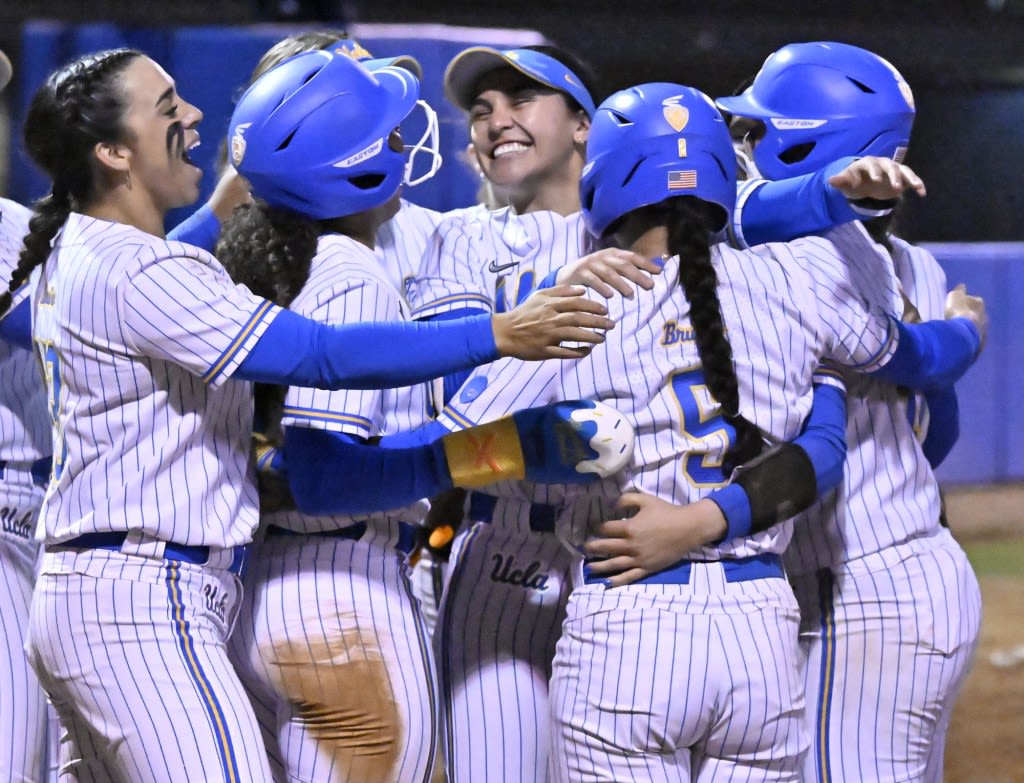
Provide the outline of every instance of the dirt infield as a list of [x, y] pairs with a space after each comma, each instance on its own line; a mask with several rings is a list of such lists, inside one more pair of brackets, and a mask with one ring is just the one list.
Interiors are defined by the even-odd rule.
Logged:
[[952, 491], [947, 493], [947, 511], [952, 529], [967, 550], [978, 573], [983, 595], [984, 609], [980, 643], [971, 673], [955, 710], [947, 745], [944, 783], [1024, 783], [1024, 615], [1021, 610], [1024, 587], [1024, 557], [1017, 556], [1024, 551], [1024, 485]]

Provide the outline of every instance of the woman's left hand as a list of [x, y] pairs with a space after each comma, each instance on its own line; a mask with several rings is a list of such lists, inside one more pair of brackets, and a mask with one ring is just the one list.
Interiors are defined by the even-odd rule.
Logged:
[[593, 536], [584, 543], [583, 552], [587, 558], [595, 558], [586, 565], [592, 575], [607, 579], [608, 586], [617, 587], [632, 583], [672, 566], [698, 547], [720, 538], [726, 532], [726, 519], [716, 503], [705, 499], [682, 507], [641, 492], [625, 492], [616, 504], [621, 511], [636, 510], [631, 516], [606, 521], [596, 527]]

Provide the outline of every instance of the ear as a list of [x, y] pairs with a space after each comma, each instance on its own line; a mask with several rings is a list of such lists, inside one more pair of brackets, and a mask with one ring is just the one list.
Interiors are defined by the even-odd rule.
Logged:
[[94, 154], [101, 166], [112, 171], [123, 173], [129, 172], [131, 168], [131, 150], [124, 145], [111, 142], [100, 142], [95, 145]]
[[577, 113], [577, 126], [574, 132], [573, 141], [578, 144], [585, 145], [588, 139], [591, 122], [589, 116], [582, 110]]

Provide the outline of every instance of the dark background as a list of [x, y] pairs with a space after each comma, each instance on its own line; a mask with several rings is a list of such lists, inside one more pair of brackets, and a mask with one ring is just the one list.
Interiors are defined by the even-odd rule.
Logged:
[[747, 2], [735, 0], [695, 3], [661, 0], [604, 1], [562, 0], [505, 2], [399, 0], [378, 4], [324, 0], [172, 0], [160, 4], [141, 0], [0, 0], [0, 45], [19, 63], [20, 25], [25, 19], [52, 18], [74, 21], [105, 21], [144, 25], [248, 24], [266, 20], [330, 20], [334, 22], [429, 22], [457, 25], [532, 28], [580, 54], [598, 70], [607, 92], [642, 81], [667, 80], [692, 84], [713, 95], [729, 93], [777, 47], [793, 41], [838, 40], [869, 48], [888, 58], [904, 75], [914, 89], [918, 110], [914, 139], [907, 160], [927, 181], [931, 192], [926, 201], [908, 203], [901, 229], [909, 239], [939, 241], [1024, 240], [1024, 222], [1017, 217], [1024, 202], [1018, 179], [1024, 159], [1024, 0], [912, 0], [829, 2], [802, 0]]

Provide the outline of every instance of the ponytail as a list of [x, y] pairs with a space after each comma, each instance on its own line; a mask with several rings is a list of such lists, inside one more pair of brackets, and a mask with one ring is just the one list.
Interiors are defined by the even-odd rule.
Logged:
[[306, 283], [322, 228], [319, 223], [294, 213], [268, 207], [263, 201], [239, 206], [224, 225], [215, 253], [234, 281], [246, 285], [254, 294], [270, 300], [282, 307], [288, 307]]
[[[287, 309], [307, 281], [322, 227], [319, 223], [294, 213], [270, 208], [265, 202], [258, 201], [240, 205], [224, 225], [214, 253], [234, 281], [245, 285], [255, 294]], [[256, 383], [254, 391], [255, 427], [271, 444], [283, 443], [280, 421], [287, 387]]]

